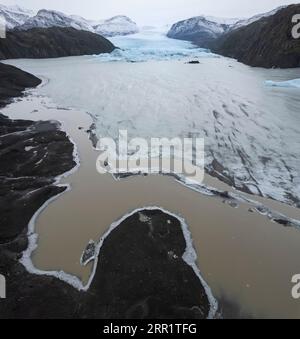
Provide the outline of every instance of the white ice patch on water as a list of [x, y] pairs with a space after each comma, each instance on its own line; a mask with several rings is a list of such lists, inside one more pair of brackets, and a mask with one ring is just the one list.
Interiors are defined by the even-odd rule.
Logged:
[[30, 151], [36, 147], [30, 146], [26, 146], [25, 149], [26, 152]]
[[292, 79], [294, 80], [282, 81], [266, 81], [266, 85], [268, 86], [275, 87], [292, 88], [300, 88], [300, 79]]

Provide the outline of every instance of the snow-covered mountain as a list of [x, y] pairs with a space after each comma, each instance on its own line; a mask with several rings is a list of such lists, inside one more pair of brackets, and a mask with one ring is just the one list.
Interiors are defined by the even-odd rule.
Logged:
[[211, 47], [211, 43], [222, 35], [229, 32], [237, 29], [241, 27], [246, 26], [255, 22], [259, 20], [264, 17], [268, 17], [275, 14], [282, 9], [288, 6], [281, 6], [269, 12], [256, 15], [250, 18], [246, 19], [242, 19], [220, 18], [209, 16], [201, 16], [195, 17], [175, 23], [168, 32], [167, 36], [171, 38], [192, 41], [196, 43], [202, 47]]
[[29, 18], [35, 15], [33, 11], [22, 8], [18, 6], [5, 6], [0, 4], [0, 16], [4, 18], [6, 22], [6, 26], [8, 30], [10, 30], [25, 23]]
[[239, 21], [244, 20], [240, 18], [225, 18], [212, 16], [202, 15], [206, 20], [217, 23], [223, 25], [225, 25], [230, 26], [235, 24]]
[[[254, 67], [275, 68], [295, 68], [300, 66], [300, 45], [298, 39], [291, 39], [291, 18], [300, 12], [300, 4], [295, 4], [265, 14], [261, 16], [257, 16], [253, 19], [248, 20], [251, 24], [240, 26], [236, 29], [231, 30], [219, 39], [213, 42], [211, 49], [215, 53], [236, 59], [240, 62]], [[260, 21], [256, 19], [260, 17]]]
[[139, 32], [139, 29], [136, 23], [126, 16], [118, 16], [105, 20], [92, 21], [77, 15], [68, 15], [58, 11], [42, 9], [36, 13], [30, 10], [25, 9], [18, 6], [5, 6], [0, 4], [0, 16], [4, 18], [8, 29], [9, 30], [15, 29], [20, 30], [28, 30], [34, 28], [65, 27], [71, 27], [80, 30], [88, 31], [108, 37], [133, 34]]
[[16, 25], [16, 29], [21, 30], [28, 30], [34, 28], [64, 27], [71, 27], [80, 30], [88, 31], [99, 34], [104, 36], [109, 37], [120, 35], [125, 35], [137, 33], [139, 31], [137, 25], [129, 18], [125, 16], [116, 16], [112, 18], [106, 20], [96, 21], [88, 20], [80, 16], [74, 15], [67, 15], [61, 12], [50, 10], [42, 9], [34, 16], [28, 17], [24, 22], [20, 22], [20, 24]]
[[237, 22], [230, 27], [230, 30], [234, 30], [239, 28], [245, 26], [249, 25], [265, 17], [267, 17], [271, 16], [275, 14], [282, 9], [288, 7], [286, 6], [281, 6], [269, 12], [264, 13], [256, 15], [250, 18], [237, 21]]
[[203, 16], [199, 16], [195, 17], [175, 23], [171, 28], [167, 34], [168, 37], [177, 39], [193, 41], [203, 47], [206, 47], [208, 43], [217, 38], [229, 30], [229, 28], [240, 19], [228, 19], [209, 17]]
[[98, 24], [94, 26], [95, 32], [106, 37], [110, 37], [120, 35], [126, 35], [138, 33], [139, 31], [137, 24], [134, 22], [129, 18], [125, 16], [116, 16], [109, 19], [99, 23]]
[[61, 27], [71, 27], [80, 30], [89, 31], [94, 32], [94, 28], [90, 25], [88, 21], [78, 16], [70, 16], [58, 11], [49, 10], [41, 9], [37, 14], [37, 15], [27, 19], [25, 23], [17, 27], [18, 30], [28, 30], [34, 28], [38, 28]]

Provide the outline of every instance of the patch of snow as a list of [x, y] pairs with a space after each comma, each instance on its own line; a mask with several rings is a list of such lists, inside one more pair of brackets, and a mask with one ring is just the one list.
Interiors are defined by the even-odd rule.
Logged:
[[25, 149], [26, 153], [27, 152], [35, 148], [35, 147], [30, 146], [26, 146]]
[[217, 23], [223, 25], [233, 25], [237, 23], [237, 22], [243, 20], [240, 18], [223, 18], [211, 16], [202, 15], [202, 17], [209, 21]]
[[147, 223], [151, 221], [151, 219], [141, 212], [139, 212], [139, 221], [143, 223]]

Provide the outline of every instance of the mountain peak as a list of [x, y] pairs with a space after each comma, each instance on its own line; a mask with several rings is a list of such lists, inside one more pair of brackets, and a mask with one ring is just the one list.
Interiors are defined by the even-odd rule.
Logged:
[[138, 33], [139, 29], [138, 30], [137, 24], [128, 17], [124, 15], [118, 15], [103, 21], [94, 26], [95, 32], [104, 36], [110, 37], [118, 35], [126, 35]]
[[13, 5], [15, 6], [9, 6], [1, 5], [0, 3], [0, 15], [5, 18], [7, 29], [10, 30], [25, 23], [30, 17], [34, 16], [35, 13], [31, 10], [25, 9], [19, 6]]
[[[216, 18], [204, 16], [197, 16], [176, 23], [172, 26], [167, 35], [168, 37], [176, 39], [194, 41], [202, 47], [207, 47], [207, 45], [211, 40], [215, 39], [220, 36], [228, 30], [230, 26], [230, 24], [225, 23], [225, 19]], [[232, 18], [227, 20], [233, 20]]]
[[22, 25], [16, 28], [19, 30], [28, 30], [34, 28], [39, 28], [60, 27], [70, 27], [79, 30], [94, 32], [92, 25], [90, 25], [88, 21], [80, 17], [70, 16], [58, 11], [45, 9], [42, 9], [38, 11], [37, 15], [30, 18]]

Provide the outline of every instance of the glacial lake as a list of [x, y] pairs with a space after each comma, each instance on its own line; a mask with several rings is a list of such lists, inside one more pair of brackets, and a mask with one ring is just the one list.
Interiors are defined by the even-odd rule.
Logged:
[[[120, 129], [126, 129], [131, 137], [185, 137], [193, 134], [205, 139], [206, 166], [216, 159], [234, 179], [237, 186], [244, 184], [254, 193], [261, 192], [266, 198], [250, 197], [255, 200], [294, 219], [300, 220], [300, 209], [289, 206], [300, 198], [300, 89], [267, 86], [266, 81], [280, 82], [300, 78], [300, 70], [270, 70], [250, 68], [233, 60], [216, 56], [189, 43], [168, 39], [158, 33], [153, 35], [116, 38], [113, 42], [122, 48], [118, 55], [89, 56], [41, 60], [12, 60], [6, 61], [43, 78], [44, 85], [30, 92], [28, 96], [4, 109], [3, 113], [13, 118], [59, 120], [77, 145], [81, 167], [60, 183], [71, 185], [71, 190], [50, 203], [35, 219], [35, 231], [38, 235], [37, 246], [31, 257], [33, 266], [42, 271], [62, 271], [87, 283], [93, 267], [82, 267], [79, 262], [82, 252], [90, 239], [97, 241], [106, 233], [111, 224], [136, 209], [148, 206], [158, 206], [184, 218], [190, 230], [198, 257], [197, 263], [202, 275], [223, 307], [228, 309], [227, 314], [261, 317], [300, 317], [300, 305], [291, 296], [291, 277], [299, 272], [300, 242], [300, 230], [276, 224], [260, 213], [250, 213], [251, 204], [242, 203], [235, 209], [221, 199], [193, 191], [171, 178], [159, 176], [137, 177], [116, 181], [109, 175], [98, 175], [95, 164], [98, 152], [93, 149], [85, 131], [93, 122], [97, 137], [107, 136], [117, 138]], [[225, 184], [207, 176], [205, 183], [209, 186], [238, 193]], [[192, 65], [186, 63], [196, 58], [200, 64]]]

